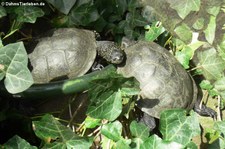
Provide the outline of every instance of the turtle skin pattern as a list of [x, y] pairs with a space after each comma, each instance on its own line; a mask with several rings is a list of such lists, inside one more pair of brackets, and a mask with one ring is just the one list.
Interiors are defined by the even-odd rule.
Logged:
[[125, 49], [126, 57], [126, 62], [125, 66], [118, 68], [118, 73], [122, 74], [125, 77], [135, 77], [138, 82], [139, 80], [141, 92], [140, 93], [141, 98], [137, 102], [137, 106], [144, 112], [151, 116], [158, 118], [160, 117], [160, 113], [162, 110], [176, 108], [192, 109], [197, 99], [197, 88], [195, 83], [192, 78], [181, 65], [171, 53], [162, 47], [157, 44], [153, 42], [140, 41]]

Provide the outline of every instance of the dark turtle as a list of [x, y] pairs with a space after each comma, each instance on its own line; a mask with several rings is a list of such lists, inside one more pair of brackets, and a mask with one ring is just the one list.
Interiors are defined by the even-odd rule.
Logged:
[[120, 49], [114, 42], [108, 41], [96, 41], [95, 36], [96, 34], [92, 31], [82, 29], [72, 28], [61, 28], [54, 31], [51, 37], [46, 37], [38, 39], [38, 43], [35, 47], [33, 51], [29, 56], [30, 61], [33, 68], [32, 73], [35, 83], [46, 83], [56, 78], [59, 78], [65, 76], [69, 78], [73, 78], [85, 74], [89, 70], [93, 63], [96, 57], [96, 53], [97, 53], [111, 63], [117, 64], [122, 62], [123, 58], [123, 53]]
[[[135, 77], [139, 81], [141, 90], [140, 95], [141, 99], [137, 101], [137, 106], [144, 112], [148, 115], [154, 117], [159, 118], [160, 112], [166, 109], [181, 108], [189, 110], [194, 107], [198, 108], [198, 106], [195, 106], [197, 102], [197, 98], [198, 90], [194, 81], [190, 75], [186, 71], [182, 66], [170, 52], [157, 44], [153, 42], [139, 41], [140, 42], [134, 43], [130, 46], [126, 42], [127, 48], [125, 48], [126, 58], [126, 64], [123, 66], [118, 68], [118, 73], [122, 74], [125, 77]], [[204, 108], [206, 109], [202, 111], [196, 110], [199, 112], [203, 112], [203, 114], [212, 116], [216, 113], [211, 109]]]

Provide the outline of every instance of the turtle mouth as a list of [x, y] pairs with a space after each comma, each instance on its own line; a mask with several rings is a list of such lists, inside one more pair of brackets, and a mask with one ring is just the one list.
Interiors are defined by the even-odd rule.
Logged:
[[121, 64], [123, 62], [124, 58], [124, 53], [121, 51], [114, 51], [111, 58], [111, 63], [116, 64]]

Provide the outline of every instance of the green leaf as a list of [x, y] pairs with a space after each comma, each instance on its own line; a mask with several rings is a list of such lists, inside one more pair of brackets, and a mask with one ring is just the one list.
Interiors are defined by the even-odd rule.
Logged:
[[65, 126], [60, 123], [52, 116], [47, 114], [48, 115], [43, 116], [41, 120], [39, 121], [34, 121], [33, 124], [33, 128], [35, 133], [38, 137], [46, 142], [46, 144], [44, 144], [44, 148], [77, 148], [84, 149], [89, 148], [92, 144], [92, 139], [88, 138], [80, 137], [74, 133], [71, 129]]
[[146, 27], [144, 28], [148, 30], [145, 32], [145, 39], [148, 41], [153, 41], [158, 38], [158, 36], [162, 34], [165, 30], [165, 29], [160, 22], [154, 22], [150, 28], [149, 24], [148, 26], [144, 26]]
[[212, 44], [215, 38], [216, 30], [216, 17], [215, 16], [211, 16], [210, 19], [209, 23], [207, 27], [204, 31], [206, 40], [211, 44]]
[[102, 126], [101, 133], [102, 134], [108, 138], [116, 142], [120, 140], [121, 139], [123, 139], [122, 135], [121, 137], [122, 131], [122, 124], [118, 121], [114, 121], [116, 122], [106, 124]]
[[143, 143], [149, 136], [149, 132], [150, 130], [145, 124], [141, 123], [137, 123], [136, 121], [132, 121], [130, 125], [130, 128], [131, 134], [134, 138], [132, 140], [133, 143], [135, 143], [135, 148], [138, 148], [136, 149], [140, 148], [141, 144], [143, 144]]
[[128, 78], [130, 79], [126, 79], [128, 80], [124, 82], [119, 85], [123, 88], [121, 88], [121, 92], [122, 96], [131, 96], [138, 95], [140, 91], [140, 87], [139, 87], [140, 85], [138, 81], [134, 78]]
[[220, 55], [222, 59], [225, 60], [225, 35], [224, 33], [222, 40], [221, 39], [222, 42], [218, 45], [217, 46], [218, 51], [219, 53], [219, 57]]
[[150, 129], [144, 124], [142, 123], [137, 123], [136, 121], [132, 121], [130, 125], [130, 130], [133, 137], [140, 138], [142, 140], [144, 140], [148, 138], [149, 136]]
[[162, 133], [163, 137], [164, 140], [169, 141], [173, 141], [181, 144], [185, 146], [190, 143], [192, 138], [195, 136], [200, 134], [200, 128], [197, 116], [197, 114], [193, 112], [191, 114], [188, 118], [186, 115], [186, 110], [180, 109], [174, 110], [176, 109], [172, 110], [166, 110], [161, 113], [160, 118], [160, 132]]
[[6, 78], [5, 77], [4, 83], [7, 90], [11, 93], [18, 93], [23, 91], [30, 87], [33, 83], [33, 79], [31, 74], [27, 67], [28, 61], [28, 59], [26, 51], [22, 42], [18, 42], [18, 43], [9, 44], [1, 48], [0, 49], [0, 63], [4, 68], [4, 70], [2, 72], [0, 69], [0, 74], [1, 78], [4, 74]]
[[214, 83], [215, 90], [219, 93], [216, 94], [219, 95], [217, 94], [221, 95], [222, 98], [225, 99], [225, 77], [223, 77], [219, 79]]
[[189, 68], [189, 62], [194, 54], [194, 50], [187, 46], [184, 46], [182, 50], [178, 51], [176, 51], [175, 55], [178, 60], [186, 70], [187, 69]]
[[114, 7], [113, 10], [114, 8], [114, 13], [116, 13], [121, 16], [123, 15], [127, 8], [127, 1], [125, 0], [112, 0], [112, 4], [113, 2], [112, 6]]
[[44, 16], [44, 13], [41, 8], [32, 6], [33, 7], [29, 6], [21, 6], [17, 8], [16, 8], [15, 12], [17, 15], [17, 21], [21, 22], [34, 23], [35, 23], [37, 18], [40, 17]]
[[214, 84], [215, 88], [219, 91], [225, 91], [225, 77], [218, 79]]
[[192, 39], [192, 32], [188, 26], [186, 24], [182, 23], [181, 25], [177, 26], [174, 30], [176, 34], [179, 38], [180, 39], [186, 43], [190, 43]]
[[199, 84], [201, 88], [207, 90], [211, 90], [213, 87], [213, 85], [207, 80], [202, 80], [200, 84]]
[[71, 9], [74, 5], [77, 0], [45, 0], [50, 3], [61, 12], [67, 15]]
[[116, 143], [112, 140], [108, 138], [103, 135], [102, 135], [101, 139], [102, 137], [101, 141], [101, 145], [102, 149], [108, 149], [106, 148], [113, 149], [113, 147]]
[[181, 0], [183, 1], [177, 0], [167, 0], [168, 3], [170, 3], [170, 7], [176, 10], [179, 16], [183, 19], [192, 11], [198, 11], [200, 9], [200, 5], [201, 1], [199, 0]]
[[219, 57], [215, 49], [214, 48], [210, 48], [210, 49], [203, 50], [199, 50], [195, 51], [197, 52], [198, 61], [197, 68], [199, 68], [202, 72], [206, 79], [210, 81], [211, 80], [216, 80], [222, 77], [223, 76], [223, 72], [225, 68], [225, 61]]
[[214, 129], [223, 133], [223, 137], [225, 134], [225, 121], [218, 121], [214, 123]]
[[113, 148], [116, 149], [130, 149], [130, 148], [129, 144], [132, 142], [130, 140], [124, 141], [124, 139], [117, 141], [116, 144], [114, 144]]
[[88, 24], [93, 22], [100, 18], [100, 16], [96, 7], [93, 5], [87, 3], [77, 7], [74, 7], [69, 14], [69, 24], [72, 25], [80, 25], [87, 26]]
[[207, 147], [207, 149], [224, 149], [225, 147], [225, 142], [224, 138], [219, 138], [211, 144], [210, 143]]
[[3, 148], [8, 149], [37, 149], [37, 147], [33, 146], [30, 145], [27, 141], [16, 135], [14, 136], [6, 142], [3, 146]]
[[136, 0], [129, 0], [128, 3], [128, 9], [131, 13], [133, 11], [138, 7], [140, 7], [140, 5], [138, 1]]
[[135, 13], [128, 13], [126, 16], [126, 20], [131, 27], [133, 28], [137, 26], [144, 27], [147, 23], [147, 22], [140, 13], [139, 14], [137, 10]]
[[[220, 9], [221, 6], [220, 5], [218, 6], [215, 5], [215, 6], [208, 7], [207, 12], [212, 15], [216, 17], [218, 14], [221, 8]], [[217, 5], [218, 5], [218, 4], [217, 3]]]
[[205, 21], [204, 18], [198, 18], [194, 24], [193, 23], [193, 28], [197, 30], [199, 30], [203, 29]]
[[112, 91], [108, 91], [108, 92], [103, 93], [97, 97], [92, 97], [95, 99], [89, 99], [96, 102], [92, 102], [89, 106], [87, 112], [88, 115], [94, 118], [101, 119], [106, 119], [112, 121], [116, 119], [120, 114], [122, 110], [122, 106], [121, 91], [116, 92]]
[[191, 115], [186, 118], [186, 122], [189, 126], [192, 132], [192, 137], [200, 135], [201, 132], [200, 125], [197, 113], [192, 110], [189, 112], [190, 114]]
[[165, 141], [161, 139], [161, 138], [156, 135], [152, 135], [152, 136], [145, 140], [146, 141], [142, 144], [141, 145], [140, 149], [183, 149], [184, 147], [184, 146], [178, 143], [174, 142]]
[[87, 129], [88, 128], [95, 128], [97, 126], [101, 125], [101, 120], [99, 119], [95, 119], [88, 116], [87, 116], [85, 120], [85, 123], [84, 123]]
[[219, 138], [220, 138], [220, 131], [218, 131], [214, 129], [210, 128], [206, 128], [205, 131], [205, 137], [209, 143], [209, 144], [213, 144], [211, 143], [213, 142]]
[[126, 22], [124, 32], [126, 36], [127, 37], [131, 39], [134, 39], [140, 36], [141, 32], [141, 30], [138, 30], [137, 26], [138, 27], [144, 27], [147, 23], [147, 22], [144, 18], [139, 11], [136, 11], [132, 12], [128, 12], [126, 16]]
[[189, 142], [191, 143], [187, 144], [186, 148], [189, 149], [198, 149], [198, 146], [193, 142]]
[[0, 18], [1, 18], [7, 15], [6, 11], [4, 7], [0, 6]]

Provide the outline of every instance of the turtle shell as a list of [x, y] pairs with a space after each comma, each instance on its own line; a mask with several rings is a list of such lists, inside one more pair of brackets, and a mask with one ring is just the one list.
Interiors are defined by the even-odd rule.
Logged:
[[66, 76], [69, 78], [80, 76], [84, 74], [89, 70], [93, 63], [95, 59], [96, 55], [96, 47], [97, 49], [96, 43], [95, 36], [94, 32], [86, 30], [74, 28], [61, 28], [54, 31], [52, 37], [47, 37], [41, 38], [31, 54], [29, 56], [30, 61], [33, 68], [32, 73], [35, 83], [47, 83], [53, 79], [62, 77]]
[[166, 109], [179, 108], [189, 109], [193, 108], [194, 104], [197, 99], [197, 90], [196, 85], [191, 77], [176, 59], [171, 53], [164, 48], [153, 42], [140, 41], [125, 49], [126, 57], [126, 64], [122, 67], [118, 67], [118, 73], [122, 74], [125, 77], [135, 77], [138, 82], [139, 80], [141, 92], [140, 93], [141, 99], [137, 101], [137, 106], [144, 112], [154, 117], [159, 118], [161, 111]]

